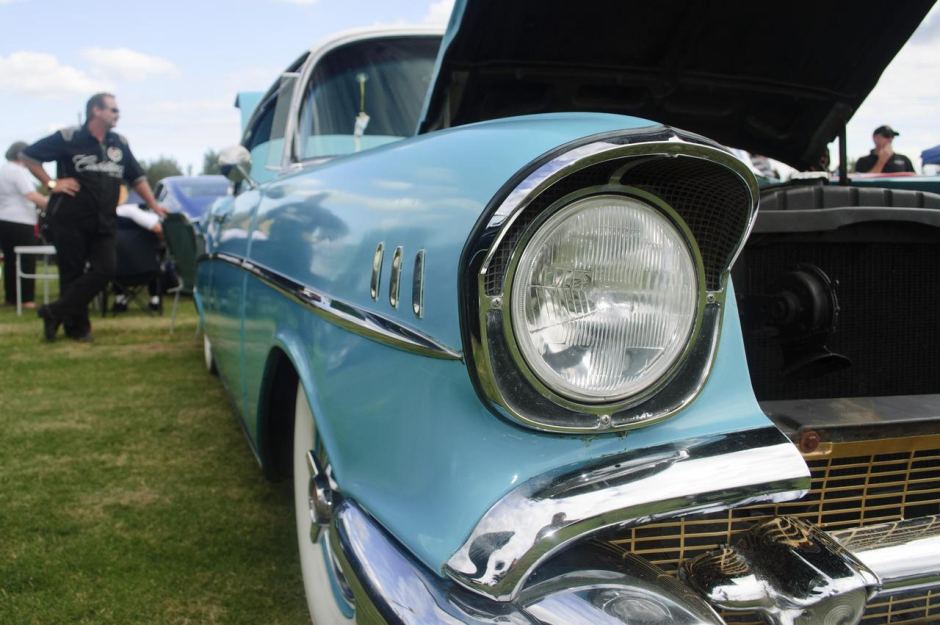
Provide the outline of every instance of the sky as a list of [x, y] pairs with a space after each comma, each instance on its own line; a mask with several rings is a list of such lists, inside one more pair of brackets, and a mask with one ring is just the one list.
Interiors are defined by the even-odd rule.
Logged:
[[[0, 0], [0, 120], [0, 149], [17, 140], [33, 141], [62, 127], [76, 124], [88, 96], [99, 90], [115, 92], [122, 114], [117, 130], [128, 137], [135, 155], [142, 161], [168, 156], [199, 174], [206, 149], [218, 150], [240, 141], [239, 116], [233, 105], [236, 92], [266, 90], [276, 77], [300, 53], [331, 34], [345, 29], [382, 24], [446, 24], [453, 0], [256, 0], [140, 2], [136, 0], [76, 3], [72, 0]], [[884, 73], [881, 81], [848, 124], [849, 157], [861, 156], [871, 148], [871, 130], [887, 122], [902, 134], [895, 140], [895, 150], [909, 156], [919, 167], [921, 151], [940, 142], [940, 11], [938, 4]], [[832, 145], [833, 161], [838, 150]]]

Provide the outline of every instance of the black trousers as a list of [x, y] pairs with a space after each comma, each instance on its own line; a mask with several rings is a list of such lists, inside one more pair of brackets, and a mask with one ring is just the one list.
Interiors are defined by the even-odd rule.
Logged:
[[57, 255], [60, 279], [60, 298], [48, 306], [54, 315], [63, 321], [67, 332], [82, 332], [90, 328], [90, 321], [88, 317], [88, 305], [114, 276], [116, 264], [115, 232], [103, 229], [96, 218], [59, 221], [53, 224], [52, 235]]
[[[16, 304], [16, 269], [15, 265], [16, 257], [14, 250], [15, 246], [36, 245], [35, 231], [33, 225], [0, 220], [0, 245], [4, 258], [3, 278], [6, 304]], [[22, 279], [22, 302], [30, 302], [34, 301], [35, 287], [35, 281], [31, 279]], [[22, 268], [25, 273], [35, 273], [36, 256], [28, 254], [21, 257]]]

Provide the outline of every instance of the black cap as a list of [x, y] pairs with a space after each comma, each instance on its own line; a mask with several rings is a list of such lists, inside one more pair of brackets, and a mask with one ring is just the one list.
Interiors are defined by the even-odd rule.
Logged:
[[880, 135], [887, 138], [892, 138], [900, 135], [900, 133], [896, 131], [891, 127], [887, 125], [882, 125], [877, 128], [873, 131], [873, 135]]

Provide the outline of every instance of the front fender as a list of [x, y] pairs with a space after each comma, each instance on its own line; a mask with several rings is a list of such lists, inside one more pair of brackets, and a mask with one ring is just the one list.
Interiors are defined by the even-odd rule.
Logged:
[[[722, 311], [722, 336], [709, 377], [697, 399], [670, 419], [625, 433], [572, 435], [533, 431], [494, 415], [479, 399], [461, 355], [458, 279], [463, 245], [487, 205], [530, 163], [570, 142], [618, 130], [628, 134], [650, 123], [619, 116], [570, 114], [501, 120], [435, 133], [340, 159], [265, 186], [253, 220], [244, 299], [244, 364], [249, 422], [257, 418], [258, 392], [268, 354], [275, 345], [288, 354], [305, 389], [342, 495], [355, 501], [432, 570], [441, 572], [491, 507], [520, 485], [558, 470], [653, 447], [771, 427], [751, 392], [734, 297], [730, 292]], [[393, 306], [388, 295], [391, 258], [383, 258], [378, 295], [373, 299], [370, 282], [376, 246], [382, 241], [386, 250], [403, 247], [401, 285], [411, 285], [414, 253], [426, 250], [424, 315], [416, 316], [403, 290], [403, 305]], [[391, 345], [323, 310], [324, 301], [386, 321], [442, 345], [444, 357], [436, 358], [401, 345]], [[291, 288], [273, 288], [271, 275]]]

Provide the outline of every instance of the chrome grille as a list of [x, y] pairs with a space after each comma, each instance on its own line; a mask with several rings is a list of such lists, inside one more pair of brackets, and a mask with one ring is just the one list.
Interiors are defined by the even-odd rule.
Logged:
[[[680, 561], [733, 542], [735, 534], [744, 531], [756, 522], [783, 515], [805, 518], [824, 529], [837, 529], [861, 526], [940, 513], [940, 436], [851, 443], [827, 447], [825, 455], [819, 453], [806, 456], [812, 475], [811, 491], [799, 501], [770, 505], [757, 505], [619, 530], [609, 541], [624, 551], [640, 555], [672, 574]], [[940, 621], [940, 592], [923, 592], [878, 599], [867, 607], [863, 625], [896, 625]], [[758, 625], [764, 621], [753, 613], [723, 614], [729, 623]]]

